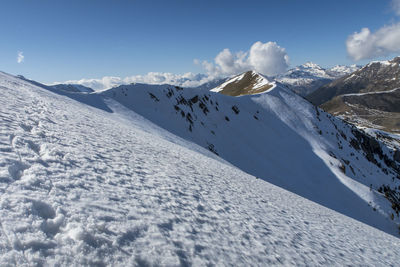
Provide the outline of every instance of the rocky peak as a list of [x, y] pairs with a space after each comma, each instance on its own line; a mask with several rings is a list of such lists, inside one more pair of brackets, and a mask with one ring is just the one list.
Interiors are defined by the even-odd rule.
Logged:
[[396, 57], [389, 62], [394, 63], [400, 64], [400, 56], [398, 56]]
[[255, 71], [251, 70], [253, 71], [248, 71], [233, 77], [220, 85], [211, 90], [212, 91], [231, 96], [236, 96], [256, 94], [261, 93], [269, 89], [273, 86], [273, 83], [271, 82], [264, 76]]

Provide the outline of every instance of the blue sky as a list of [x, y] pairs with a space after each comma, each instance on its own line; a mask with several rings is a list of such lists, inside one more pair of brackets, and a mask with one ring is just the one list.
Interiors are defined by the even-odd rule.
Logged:
[[[346, 39], [366, 26], [372, 33], [387, 25], [397, 23], [398, 17], [392, 7], [392, 2], [388, 0], [337, 0], [333, 1], [309, 0], [235, 1], [129, 1], [117, 0], [113, 1], [87, 0], [83, 1], [31, 0], [4, 0], [1, 2], [0, 19], [2, 30], [0, 42], [0, 70], [14, 74], [21, 74], [32, 79], [44, 82], [49, 82], [108, 76], [126, 77], [132, 75], [143, 75], [149, 72], [192, 73], [203, 73], [207, 71], [201, 65], [192, 63], [194, 59], [211, 62], [226, 47], [233, 53], [240, 51], [248, 51], [255, 42], [275, 42], [279, 47], [284, 48], [290, 60], [290, 68], [310, 60], [326, 67], [338, 64], [355, 64], [346, 51]], [[17, 63], [17, 52], [22, 52], [24, 57], [22, 63]], [[390, 58], [395, 53], [388, 53], [383, 57], [379, 55], [370, 58]], [[362, 58], [356, 63], [364, 63], [370, 60], [356, 55], [355, 58]]]

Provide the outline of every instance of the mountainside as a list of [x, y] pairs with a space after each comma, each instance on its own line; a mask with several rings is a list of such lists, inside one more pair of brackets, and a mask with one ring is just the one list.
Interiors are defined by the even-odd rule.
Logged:
[[204, 147], [242, 170], [339, 212], [390, 233], [397, 235], [399, 222], [400, 170], [395, 148], [378, 141], [363, 132], [316, 108], [302, 98], [276, 82], [272, 87], [263, 93], [233, 97], [211, 92], [205, 92], [166, 85], [155, 85], [135, 84], [113, 88], [99, 94], [113, 99], [165, 129], [185, 139]]
[[349, 66], [342, 66], [338, 65], [330, 69], [325, 69], [320, 66], [312, 62], [308, 62], [304, 64], [289, 70], [285, 73], [275, 77], [277, 81], [285, 85], [294, 91], [301, 96], [305, 96], [316, 90], [322, 86], [330, 82], [343, 76], [353, 72], [359, 68], [359, 67], [355, 65]]
[[275, 85], [267, 79], [267, 78], [260, 74], [254, 71], [248, 71], [238, 75], [226, 80], [225, 82], [214, 88], [209, 91], [218, 92], [225, 95], [232, 96], [236, 96], [256, 94], [261, 93], [271, 88]]
[[[58, 93], [0, 72], [0, 108], [1, 112], [0, 137], [0, 265], [114, 265], [309, 265], [396, 265], [400, 256], [398, 239], [247, 174], [226, 163], [211, 153], [160, 128], [110, 98], [100, 98], [94, 94], [85, 94], [93, 100], [81, 103], [82, 98]], [[115, 99], [131, 99], [132, 95], [145, 96], [141, 108], [147, 107], [151, 115], [161, 111], [168, 113], [168, 101], [184, 92], [178, 87], [148, 86], [143, 90], [136, 84], [133, 91], [119, 87], [103, 94], [116, 94]], [[193, 110], [202, 110], [200, 103], [223, 109], [233, 103], [223, 101], [230, 98], [215, 94], [206, 101], [205, 95], [197, 99], [197, 106], [192, 105]], [[192, 133], [185, 127], [187, 134], [195, 133], [199, 126], [200, 113], [193, 115]], [[246, 113], [244, 104], [239, 114], [230, 114], [232, 124]], [[271, 131], [281, 131], [279, 123], [271, 121]], [[260, 122], [269, 117], [266, 110], [260, 111]], [[373, 190], [376, 201], [383, 198]], [[346, 198], [339, 190], [337, 199]], [[381, 207], [376, 207], [377, 211], [369, 215], [381, 213]], [[297, 174], [287, 178], [295, 182]], [[276, 132], [280, 138], [286, 139], [283, 133]], [[327, 121], [324, 114], [320, 114], [320, 120]], [[180, 108], [191, 107], [177, 103]], [[351, 200], [347, 205], [355, 205]]]
[[327, 111], [335, 115], [339, 115], [349, 121], [362, 126], [377, 128], [392, 132], [400, 132], [400, 115], [398, 107], [400, 103], [397, 89], [400, 88], [400, 56], [390, 61], [371, 62], [359, 70], [324, 86], [306, 97], [315, 105], [319, 105]]

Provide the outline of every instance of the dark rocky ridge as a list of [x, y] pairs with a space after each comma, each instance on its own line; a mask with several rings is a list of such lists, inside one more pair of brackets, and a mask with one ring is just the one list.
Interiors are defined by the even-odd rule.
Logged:
[[241, 75], [244, 75], [241, 79], [233, 81], [225, 85], [219, 93], [226, 95], [233, 96], [239, 96], [244, 95], [255, 94], [263, 92], [271, 88], [273, 85], [269, 83], [259, 87], [255, 88], [261, 79], [266, 79], [254, 71], [249, 71], [234, 77], [232, 80]]

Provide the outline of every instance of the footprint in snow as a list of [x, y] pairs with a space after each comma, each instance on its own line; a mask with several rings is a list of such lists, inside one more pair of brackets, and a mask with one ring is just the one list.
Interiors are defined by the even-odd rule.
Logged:
[[34, 127], [23, 123], [20, 123], [19, 125], [23, 130], [27, 132], [31, 132], [33, 128]]

